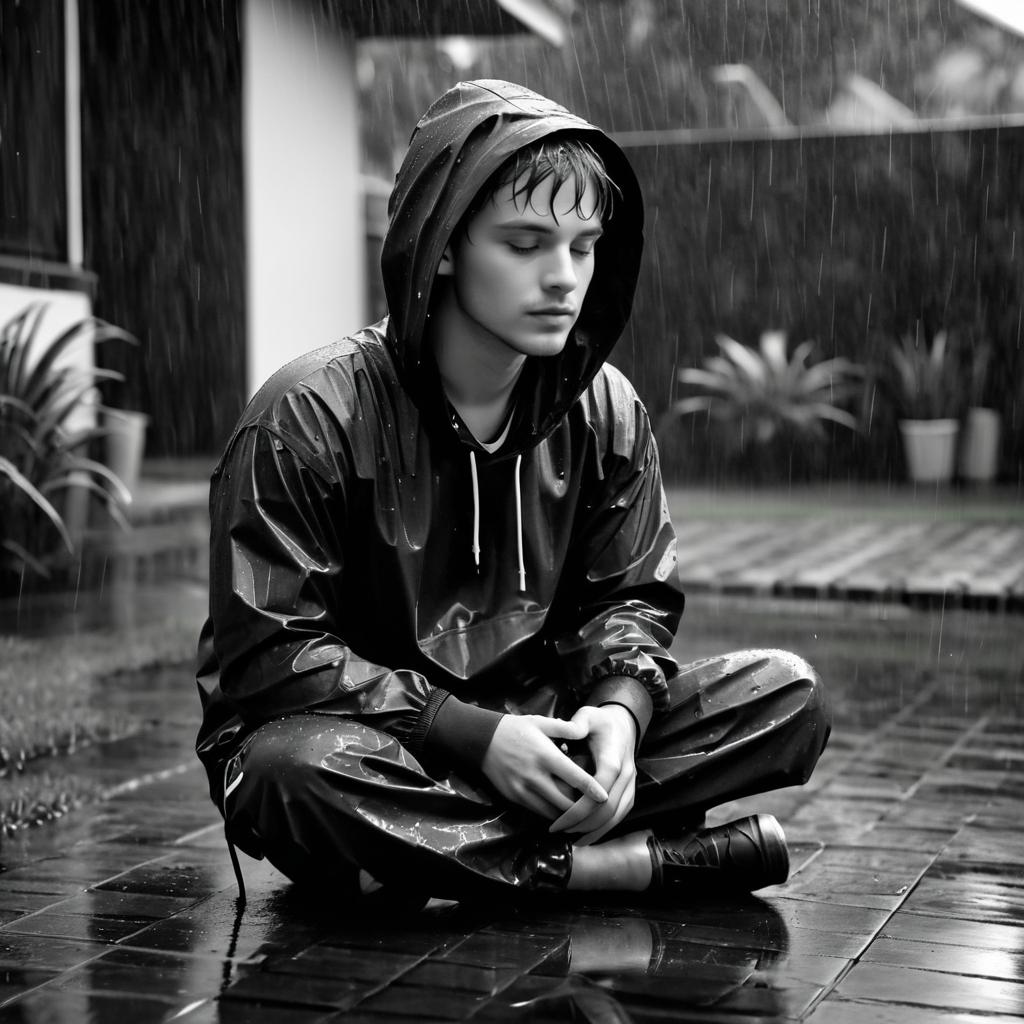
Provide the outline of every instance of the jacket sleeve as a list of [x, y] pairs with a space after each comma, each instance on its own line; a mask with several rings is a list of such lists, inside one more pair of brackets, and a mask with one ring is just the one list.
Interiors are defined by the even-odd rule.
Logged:
[[669, 650], [685, 603], [678, 579], [675, 532], [668, 511], [660, 473], [657, 450], [645, 409], [624, 378], [617, 374], [610, 378], [604, 414], [598, 420], [595, 436], [602, 438], [600, 456], [578, 515], [572, 563], [578, 578], [568, 583], [577, 590], [577, 621], [555, 644], [582, 704], [621, 703], [637, 718], [639, 736], [643, 735], [652, 714], [667, 707], [667, 679], [679, 669]]
[[499, 716], [489, 712], [487, 723], [462, 723], [474, 711], [414, 670], [367, 661], [351, 647], [333, 595], [345, 584], [345, 481], [327, 478], [315, 458], [302, 458], [297, 447], [261, 426], [243, 429], [234, 440], [214, 477], [211, 498], [211, 553], [210, 614], [221, 689], [247, 725], [254, 726], [279, 716], [310, 709], [359, 718], [399, 739], [415, 753], [423, 753], [436, 716], [450, 702], [441, 718], [454, 719], [488, 741]]

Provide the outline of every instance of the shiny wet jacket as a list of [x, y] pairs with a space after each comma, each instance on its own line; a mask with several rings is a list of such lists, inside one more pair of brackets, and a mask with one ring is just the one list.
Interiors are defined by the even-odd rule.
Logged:
[[[392, 195], [382, 265], [390, 317], [345, 340], [297, 359], [272, 377], [247, 407], [211, 479], [210, 613], [200, 638], [198, 682], [204, 717], [196, 745], [220, 805], [222, 764], [250, 732], [267, 721], [301, 711], [352, 717], [397, 737], [429, 766], [477, 765], [502, 711], [567, 714], [583, 702], [621, 701], [642, 721], [665, 703], [665, 677], [677, 668], [667, 652], [684, 603], [677, 581], [674, 531], [668, 516], [648, 416], [627, 380], [605, 362], [629, 315], [642, 249], [642, 206], [636, 181], [621, 151], [601, 132], [549, 101], [508, 82], [462, 82], [434, 104], [417, 126]], [[494, 455], [481, 448], [446, 401], [424, 332], [435, 272], [444, 247], [475, 194], [511, 152], [544, 136], [568, 130], [587, 134], [621, 191], [597, 247], [595, 273], [578, 322], [561, 356], [528, 360], [513, 396], [514, 410], [508, 439]]]

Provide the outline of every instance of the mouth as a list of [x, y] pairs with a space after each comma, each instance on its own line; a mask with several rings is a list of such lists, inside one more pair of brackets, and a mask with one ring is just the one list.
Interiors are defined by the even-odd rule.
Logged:
[[530, 311], [529, 315], [536, 317], [553, 318], [569, 318], [575, 316], [575, 309], [571, 307], [557, 306], [550, 306]]

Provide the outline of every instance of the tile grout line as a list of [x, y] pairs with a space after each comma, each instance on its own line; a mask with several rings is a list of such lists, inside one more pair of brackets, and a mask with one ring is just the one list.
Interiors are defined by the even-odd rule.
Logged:
[[[914, 893], [917, 886], [942, 855], [961, 833], [975, 818], [977, 814], [971, 814], [962, 821], [954, 833], [932, 856], [903, 894], [898, 904], [893, 908], [870, 936], [858, 953], [826, 988], [812, 1001], [805, 1014], [801, 1015], [800, 1020], [805, 1020], [818, 1009], [839, 986], [856, 966], [860, 965], [865, 954]], [[919, 779], [896, 803], [906, 803], [917, 790], [928, 773], [948, 763], [949, 759], [989, 722], [989, 716], [982, 716], [960, 735], [938, 758], [936, 762], [923, 771]], [[936, 679], [933, 686], [926, 689], [925, 696], [940, 682]]]

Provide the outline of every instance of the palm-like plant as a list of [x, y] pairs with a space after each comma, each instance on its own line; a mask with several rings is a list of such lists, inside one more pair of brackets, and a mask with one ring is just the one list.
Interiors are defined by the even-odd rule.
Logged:
[[672, 410], [679, 415], [706, 413], [711, 419], [725, 425], [738, 449], [768, 444], [779, 437], [787, 435], [802, 439], [824, 440], [826, 421], [854, 430], [859, 427], [856, 418], [838, 405], [856, 394], [863, 376], [863, 367], [841, 357], [807, 365], [815, 343], [806, 340], [788, 354], [786, 333], [768, 330], [761, 335], [757, 351], [722, 334], [715, 337], [721, 353], [705, 360], [703, 368], [687, 368], [679, 371], [679, 381], [703, 392], [676, 402]]
[[92, 317], [74, 323], [43, 347], [33, 362], [46, 304], [32, 304], [0, 327], [0, 573], [50, 575], [50, 564], [61, 549], [72, 555], [75, 544], [56, 502], [60, 494], [79, 487], [102, 499], [101, 505], [118, 524], [126, 525], [124, 509], [131, 498], [120, 479], [104, 465], [88, 457], [89, 444], [109, 432], [101, 427], [74, 428], [74, 413], [87, 405], [99, 413], [106, 408], [98, 403], [97, 385], [104, 380], [121, 380], [124, 376], [114, 371], [61, 364], [60, 358], [74, 343], [91, 335], [94, 343], [113, 339], [134, 342], [132, 335], [104, 321]]

